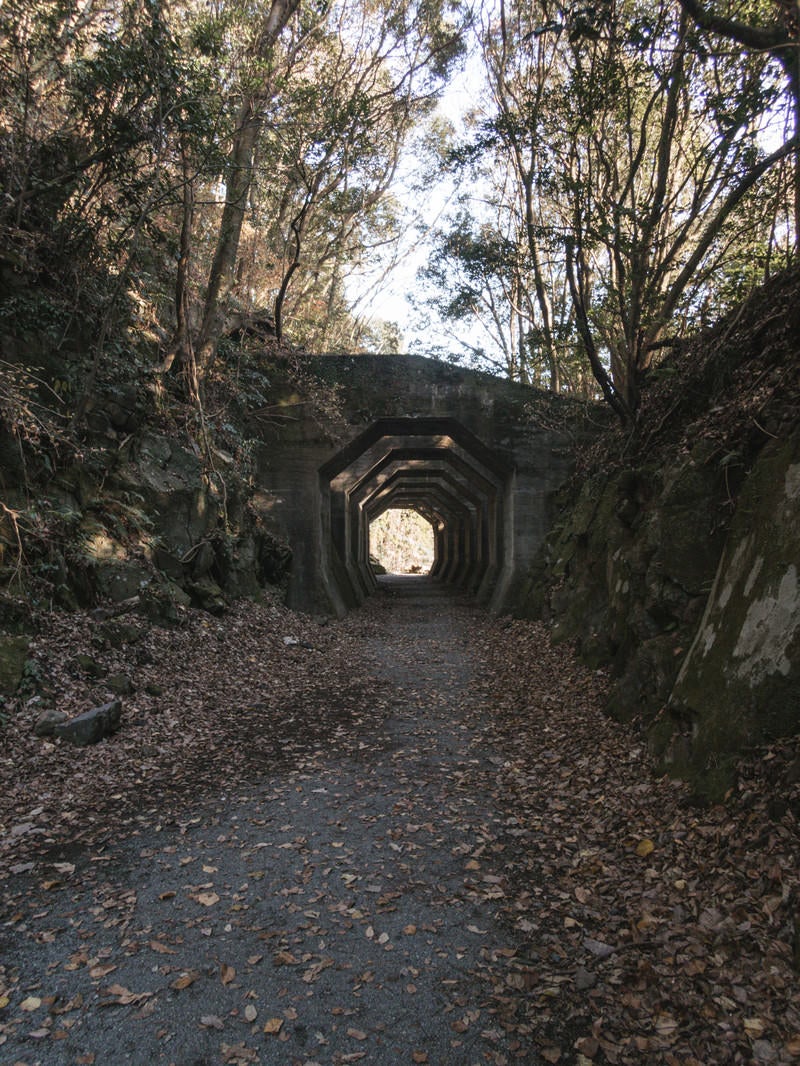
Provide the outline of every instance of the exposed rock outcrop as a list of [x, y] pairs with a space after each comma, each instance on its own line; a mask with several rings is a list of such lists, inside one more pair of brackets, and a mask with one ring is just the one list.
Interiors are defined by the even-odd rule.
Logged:
[[615, 717], [639, 722], [666, 769], [691, 780], [699, 798], [717, 799], [731, 786], [736, 758], [752, 747], [800, 731], [800, 574], [800, 362], [797, 338], [799, 277], [790, 275], [764, 290], [692, 348], [671, 370], [673, 387], [654, 387], [634, 435], [600, 443], [587, 463], [588, 474], [562, 492], [559, 517], [531, 573], [526, 612], [549, 620], [555, 640], [570, 640], [591, 665], [609, 668], [613, 681], [608, 709]]
[[800, 728], [800, 445], [800, 430], [788, 440], [774, 442], [765, 448], [744, 486], [701, 622], [670, 697], [668, 727], [674, 717], [686, 724], [684, 730], [665, 737], [656, 733], [656, 745], [679, 772], [708, 772], [709, 765], [724, 768], [734, 754], [764, 739], [794, 733]]

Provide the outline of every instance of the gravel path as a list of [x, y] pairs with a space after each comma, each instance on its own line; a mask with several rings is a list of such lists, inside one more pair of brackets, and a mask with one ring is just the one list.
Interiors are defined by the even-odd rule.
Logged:
[[[62, 1064], [173, 1063], [178, 1066], [225, 1063], [302, 1064], [474, 1064], [540, 1061], [517, 1026], [505, 1025], [485, 969], [511, 959], [518, 947], [495, 907], [504, 868], [497, 835], [515, 824], [513, 811], [503, 810], [493, 789], [493, 768], [504, 761], [485, 739], [490, 710], [477, 702], [469, 685], [480, 666], [476, 611], [421, 580], [393, 581], [353, 622], [365, 638], [370, 674], [364, 680], [364, 712], [333, 748], [269, 767], [258, 781], [238, 782], [235, 764], [215, 795], [201, 794], [181, 811], [165, 811], [161, 825], [148, 824], [103, 848], [63, 854], [54, 881], [15, 877], [5, 883], [9, 906], [0, 929], [0, 956], [15, 982], [15, 999], [2, 1010], [0, 1061], [11, 1064]], [[336, 682], [331, 679], [330, 706], [337, 705]]]

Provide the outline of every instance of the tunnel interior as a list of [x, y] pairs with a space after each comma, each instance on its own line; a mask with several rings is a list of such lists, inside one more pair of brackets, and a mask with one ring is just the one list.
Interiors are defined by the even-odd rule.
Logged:
[[460, 423], [453, 419], [399, 418], [376, 421], [321, 467], [319, 474], [322, 515], [323, 571], [331, 597], [343, 610], [355, 606], [378, 588], [378, 582], [370, 562], [370, 525], [389, 509], [412, 508], [431, 523], [434, 547], [430, 579], [470, 592], [480, 600], [488, 599], [503, 568], [508, 564], [513, 542], [510, 537], [513, 470]]

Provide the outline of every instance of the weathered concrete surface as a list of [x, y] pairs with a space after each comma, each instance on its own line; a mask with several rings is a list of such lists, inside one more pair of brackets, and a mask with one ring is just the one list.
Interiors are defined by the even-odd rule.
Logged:
[[[391, 506], [417, 506], [434, 524], [436, 543], [435, 577], [471, 591], [494, 611], [514, 608], [519, 602], [523, 577], [549, 527], [551, 497], [571, 471], [576, 419], [565, 414], [566, 403], [536, 390], [425, 358], [406, 356], [320, 356], [306, 362], [312, 377], [327, 389], [336, 389], [341, 406], [341, 420], [315, 419], [307, 406], [294, 408], [294, 417], [258, 426], [257, 481], [272, 499], [269, 527], [289, 542], [294, 553], [287, 600], [293, 608], [341, 615], [375, 589], [368, 556], [368, 523]], [[546, 409], [548, 417], [542, 421], [535, 411]]]

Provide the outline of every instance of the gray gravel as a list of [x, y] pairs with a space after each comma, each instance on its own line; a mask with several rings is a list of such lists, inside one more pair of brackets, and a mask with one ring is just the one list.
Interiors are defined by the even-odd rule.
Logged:
[[393, 583], [361, 613], [374, 665], [365, 687], [375, 684], [375, 705], [332, 751], [309, 750], [308, 756], [270, 768], [259, 781], [238, 782], [235, 763], [215, 795], [197, 795], [195, 806], [143, 816], [140, 829], [99, 849], [62, 854], [50, 888], [45, 867], [9, 880], [0, 933], [0, 958], [17, 981], [0, 1016], [0, 1060], [6, 1064], [168, 1064], [196, 1066], [229, 1062], [308, 1066], [360, 1062], [376, 1066], [412, 1063], [468, 1065], [539, 1062], [493, 992], [489, 973], [501, 971], [515, 946], [513, 933], [495, 917], [503, 862], [496, 835], [514, 820], [491, 790], [494, 755], [483, 734], [491, 709], [474, 705], [470, 697], [475, 610], [418, 579]]

